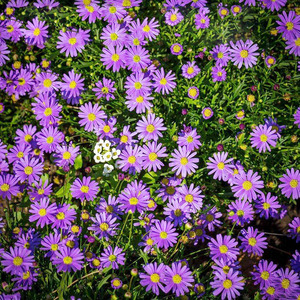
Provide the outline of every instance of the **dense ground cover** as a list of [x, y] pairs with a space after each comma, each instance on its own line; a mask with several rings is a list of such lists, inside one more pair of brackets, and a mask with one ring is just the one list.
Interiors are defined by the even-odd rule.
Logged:
[[175, 299], [217, 299], [300, 299], [300, 253], [296, 250], [300, 240], [299, 198], [300, 194], [299, 134], [300, 130], [299, 70], [300, 38], [300, 10], [295, 1], [279, 0], [238, 0], [218, 1], [194, 0], [142, 1], [111, 0], [103, 1], [79, 0], [72, 4], [68, 1], [42, 0], [34, 1], [13, 0], [3, 4], [0, 17], [0, 269], [1, 278], [0, 299]]

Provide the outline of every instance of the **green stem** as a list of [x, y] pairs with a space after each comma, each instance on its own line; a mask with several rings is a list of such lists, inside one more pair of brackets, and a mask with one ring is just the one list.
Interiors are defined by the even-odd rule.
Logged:
[[128, 212], [124, 223], [120, 233], [118, 239], [116, 243], [116, 247], [117, 246], [121, 237], [124, 230], [126, 224], [128, 220], [129, 214]]

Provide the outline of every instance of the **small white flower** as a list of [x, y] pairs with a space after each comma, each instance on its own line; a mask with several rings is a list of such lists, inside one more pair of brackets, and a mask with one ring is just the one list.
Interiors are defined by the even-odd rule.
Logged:
[[96, 145], [94, 151], [95, 154], [98, 155], [96, 154], [101, 154], [102, 150], [102, 146], [100, 146]]
[[103, 147], [105, 150], [109, 150], [111, 145], [111, 142], [107, 140], [106, 140], [103, 145]]
[[110, 151], [112, 151], [112, 157], [113, 159], [117, 159], [119, 156], [121, 152], [121, 151], [114, 148]]
[[102, 155], [96, 154], [94, 157], [95, 162], [97, 163], [101, 162], [101, 159]]
[[108, 164], [104, 164], [104, 169], [103, 173], [111, 173], [114, 168], [112, 165]]
[[112, 158], [112, 153], [108, 151], [109, 152], [106, 152], [103, 156], [106, 162], [110, 161]]
[[103, 146], [103, 145], [105, 141], [102, 139], [100, 139], [96, 144], [96, 146]]
[[101, 163], [105, 163], [106, 161], [104, 157], [104, 155], [101, 155], [100, 163], [101, 161]]

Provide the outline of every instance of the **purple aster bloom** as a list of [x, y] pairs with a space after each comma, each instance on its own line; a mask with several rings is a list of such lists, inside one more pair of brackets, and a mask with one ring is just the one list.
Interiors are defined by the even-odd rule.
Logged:
[[58, 5], [59, 7], [59, 2], [57, 2], [54, 0], [37, 0], [33, 5], [38, 8], [46, 8], [46, 6], [48, 10], [52, 10], [52, 9], [57, 7]]
[[136, 72], [138, 73], [134, 73], [127, 77], [125, 84], [125, 87], [127, 95], [132, 97], [132, 96], [136, 97], [141, 95], [142, 96], [148, 96], [151, 92], [151, 85], [150, 78], [143, 73], [141, 72]]
[[252, 253], [261, 256], [263, 255], [264, 249], [266, 249], [268, 244], [266, 241], [267, 239], [264, 235], [263, 233], [258, 233], [258, 230], [253, 228], [254, 227], [248, 227], [246, 231], [244, 228], [241, 232], [243, 236], [238, 236], [241, 241], [241, 247], [242, 249], [250, 254]]
[[122, 132], [120, 133], [119, 146], [118, 144], [117, 149], [119, 149], [124, 150], [127, 145], [131, 145], [135, 143], [136, 143], [137, 140], [134, 139], [134, 135], [135, 137], [136, 133], [131, 133], [130, 130], [130, 125], [126, 125], [128, 126], [124, 126]]
[[61, 132], [55, 127], [49, 127], [45, 128], [45, 127], [36, 135], [37, 141], [37, 143], [42, 151], [49, 153], [55, 152], [57, 147], [60, 143], [64, 141], [64, 134]]
[[7, 157], [9, 163], [15, 165], [15, 163], [20, 161], [20, 159], [30, 155], [32, 148], [31, 150], [31, 146], [25, 143], [22, 143], [18, 144], [9, 150]]
[[190, 79], [195, 77], [201, 71], [199, 67], [197, 66], [195, 61], [191, 62], [187, 62], [189, 63], [183, 65], [182, 68], [181, 67], [183, 77]]
[[114, 127], [116, 125], [117, 121], [116, 117], [111, 117], [106, 119], [103, 121], [101, 121], [99, 126], [94, 130], [98, 137], [102, 139], [107, 138], [112, 138], [114, 137], [113, 134], [117, 129], [118, 128]]
[[103, 28], [102, 34], [100, 38], [105, 41], [102, 43], [106, 46], [123, 46], [126, 42], [127, 38], [126, 29], [119, 24], [117, 23], [112, 23]]
[[29, 187], [29, 189], [28, 193], [31, 201], [38, 201], [45, 197], [48, 197], [52, 192], [52, 188], [53, 184], [51, 182], [48, 186], [48, 180], [43, 181], [41, 178], [40, 181], [35, 183], [35, 187]]
[[235, 16], [240, 13], [241, 13], [242, 9], [241, 6], [237, 5], [233, 5], [232, 7], [231, 5], [231, 11], [234, 16]]
[[298, 292], [299, 294], [299, 286], [300, 280], [299, 275], [292, 270], [287, 269], [289, 268], [284, 269], [280, 268], [282, 269], [277, 270], [277, 273], [278, 279], [275, 281], [278, 282], [283, 290], [281, 294], [282, 299], [289, 296], [293, 297], [294, 294]]
[[254, 212], [251, 203], [250, 203], [246, 200], [237, 199], [229, 204], [227, 212], [228, 212], [228, 219], [232, 222], [236, 222], [236, 224], [240, 226], [244, 226], [245, 223], [250, 223], [253, 219]]
[[[4, 112], [5, 109], [5, 105], [4, 104], [0, 102], [0, 114]], [[0, 50], [1, 52], [1, 48]], [[0, 57], [0, 59], [1, 59], [1, 58]]]
[[129, 27], [129, 31], [132, 33], [136, 33], [134, 32], [139, 31], [143, 34], [144, 38], [150, 39], [148, 40], [150, 41], [155, 40], [159, 33], [160, 32], [158, 28], [159, 27], [159, 23], [153, 18], [149, 21], [148, 22], [148, 17], [144, 19], [144, 20], [141, 25], [139, 18], [134, 22], [131, 23]]
[[257, 63], [257, 58], [255, 57], [259, 55], [258, 51], [257, 53], [258, 48], [257, 44], [254, 44], [252, 40], [248, 40], [244, 43], [242, 40], [238, 40], [235, 45], [232, 41], [230, 41], [231, 49], [228, 50], [231, 52], [231, 59], [234, 64], [234, 65], [238, 65], [239, 70], [240, 69], [244, 63], [246, 68], [251, 67]]
[[142, 120], [138, 120], [136, 127], [136, 133], [139, 134], [138, 137], [139, 139], [143, 139], [144, 141], [148, 141], [152, 140], [157, 141], [162, 135], [161, 131], [164, 131], [168, 128], [164, 127], [163, 119], [155, 116], [155, 114], [148, 114], [146, 119], [146, 116], [142, 116]]
[[171, 266], [172, 267], [166, 266], [165, 275], [165, 293], [167, 293], [172, 290], [172, 293], [175, 293], [178, 298], [181, 295], [183, 295], [189, 291], [189, 287], [191, 287], [194, 282], [194, 279], [192, 273], [189, 268], [185, 265], [186, 266], [181, 266], [181, 263], [177, 262], [173, 262]]
[[188, 203], [190, 212], [195, 213], [201, 209], [203, 204], [203, 200], [204, 196], [200, 194], [202, 193], [202, 192], [199, 186], [194, 187], [194, 186], [193, 182], [189, 187], [186, 185], [184, 185], [178, 188], [178, 192], [180, 195], [182, 199], [182, 203]]
[[145, 272], [146, 273], [140, 273], [139, 275], [141, 279], [140, 284], [145, 287], [147, 292], [151, 289], [154, 294], [159, 295], [160, 290], [164, 292], [164, 286], [161, 284], [164, 283], [165, 277], [165, 272], [166, 266], [162, 263], [158, 265], [157, 266], [157, 262], [153, 262], [155, 263], [150, 263], [144, 266], [143, 268]]
[[264, 0], [264, 5], [265, 3], [266, 7], [272, 11], [277, 10], [275, 11], [279, 11], [282, 7], [286, 5], [287, 1], [288, 0]]
[[278, 179], [282, 182], [279, 186], [280, 190], [281, 188], [281, 193], [288, 198], [292, 196], [293, 199], [297, 199], [300, 198], [300, 171], [298, 170], [294, 170], [294, 168], [286, 170], [287, 174], [283, 174], [283, 177], [282, 177]]
[[40, 161], [39, 159], [31, 158], [30, 160], [28, 156], [23, 157], [25, 158], [21, 158], [19, 162], [14, 166], [14, 170], [16, 174], [16, 178], [21, 182], [25, 182], [27, 180], [30, 185], [35, 182], [39, 181], [40, 176], [42, 173], [43, 169], [43, 165]]
[[257, 193], [262, 194], [263, 193], [259, 190], [264, 187], [264, 184], [257, 172], [253, 173], [253, 170], [249, 170], [247, 173], [243, 172], [241, 174], [237, 175], [233, 182], [232, 191], [235, 193], [234, 196], [240, 198], [238, 199], [243, 199], [252, 201], [257, 199]]
[[195, 86], [193, 86], [188, 89], [188, 93], [187, 93], [189, 98], [193, 99], [197, 99], [197, 98], [199, 95], [199, 89]]
[[292, 259], [290, 260], [292, 269], [293, 269], [295, 272], [300, 273], [300, 254], [298, 250], [297, 249], [293, 255], [292, 254]]
[[188, 232], [188, 236], [190, 240], [192, 240], [194, 245], [197, 245], [199, 242], [200, 241], [203, 243], [206, 239], [210, 239], [210, 238], [206, 233], [206, 231], [203, 226], [197, 226]]
[[127, 95], [126, 98], [125, 104], [126, 104], [128, 109], [131, 111], [135, 110], [138, 114], [147, 112], [146, 111], [146, 110], [150, 110], [153, 105], [151, 102], [154, 98], [146, 94], [142, 95]]
[[218, 11], [218, 13], [221, 18], [222, 19], [228, 15], [229, 14], [229, 10], [225, 7], [221, 5], [221, 6]]
[[231, 240], [231, 236], [224, 235], [218, 234], [216, 237], [216, 239], [212, 238], [208, 244], [208, 245], [210, 249], [210, 255], [215, 262], [215, 260], [224, 259], [225, 261], [229, 261], [236, 260], [239, 253], [239, 249], [235, 247], [239, 244], [237, 242], [233, 237]]
[[20, 69], [19, 72], [16, 72], [17, 75], [16, 80], [17, 80], [17, 84], [14, 89], [15, 89], [14, 92], [15, 95], [22, 96], [26, 95], [26, 93], [31, 91], [33, 84], [34, 86], [34, 81], [33, 81], [31, 72], [25, 69]]
[[157, 142], [149, 142], [148, 145], [144, 145], [142, 149], [142, 155], [143, 161], [142, 165], [145, 170], [146, 168], [149, 173], [153, 169], [154, 172], [161, 169], [162, 165], [163, 167], [164, 165], [159, 158], [167, 157], [168, 155], [166, 152], [166, 147], [162, 147], [161, 143], [157, 144]]
[[204, 119], [210, 119], [214, 114], [213, 110], [209, 107], [205, 107], [202, 111], [202, 115]]
[[178, 234], [176, 231], [176, 229], [172, 223], [164, 220], [160, 221], [158, 221], [151, 227], [150, 232], [150, 238], [153, 239], [158, 248], [162, 248], [167, 249], [170, 247], [174, 247], [172, 246], [177, 242], [177, 238]]
[[48, 92], [52, 93], [54, 91], [58, 90], [60, 86], [60, 82], [58, 80], [57, 82], [58, 75], [51, 73], [51, 71], [46, 71], [48, 72], [43, 72], [39, 74], [36, 74], [36, 88], [39, 93], [43, 93]]
[[296, 243], [300, 242], [300, 217], [295, 217], [292, 221], [292, 222], [288, 224], [289, 228], [287, 231], [289, 236], [293, 239], [296, 239]]
[[105, 3], [100, 9], [103, 19], [109, 23], [115, 23], [119, 20], [123, 19], [126, 16], [127, 12], [122, 6], [116, 3]]
[[100, 258], [102, 265], [102, 267], [106, 268], [110, 266], [112, 266], [112, 269], [118, 269], [119, 267], [119, 265], [124, 265], [125, 261], [125, 253], [123, 253], [123, 249], [116, 246], [114, 249], [110, 246], [108, 246], [108, 247], [103, 250], [105, 251], [101, 254], [101, 258]]
[[10, 247], [10, 252], [6, 252], [2, 253], [1, 257], [2, 259], [1, 263], [4, 268], [3, 271], [12, 275], [16, 275], [20, 273], [23, 273], [28, 271], [30, 267], [33, 267], [34, 258], [31, 254], [31, 251], [26, 248], [16, 247]]
[[123, 49], [123, 46], [118, 46], [114, 47], [112, 46], [108, 46], [108, 48], [103, 48], [103, 53], [101, 54], [101, 58], [100, 60], [102, 61], [103, 65], [105, 65], [107, 70], [111, 68], [112, 67], [113, 72], [118, 72], [121, 68], [125, 68], [126, 58], [126, 50]]
[[278, 32], [282, 33], [282, 37], [286, 39], [291, 39], [291, 38], [299, 36], [300, 30], [300, 16], [296, 15], [295, 11], [290, 11], [289, 10], [288, 15], [284, 10], [283, 13], [278, 15], [280, 19], [280, 21], [276, 21], [278, 24], [277, 28]]
[[98, 213], [105, 212], [106, 214], [110, 214], [118, 219], [122, 219], [120, 218], [122, 217], [118, 216], [123, 214], [123, 212], [120, 207], [120, 204], [117, 198], [114, 196], [109, 195], [107, 201], [103, 198], [100, 199], [99, 205], [96, 206], [96, 210]]
[[65, 32], [64, 33], [61, 29], [60, 31], [60, 35], [58, 37], [59, 40], [57, 44], [57, 49], [60, 49], [60, 53], [66, 53], [66, 56], [76, 57], [78, 54], [82, 52], [84, 48], [86, 43], [89, 42], [89, 37], [90, 39], [89, 32], [91, 30], [86, 30], [78, 29], [80, 30], [73, 29], [73, 30]]
[[230, 60], [230, 48], [226, 45], [228, 44], [221, 44], [216, 46], [212, 49], [211, 53], [216, 62], [217, 65], [225, 68]]
[[61, 234], [57, 232], [53, 233], [55, 234], [51, 233], [43, 238], [41, 242], [42, 247], [40, 249], [44, 251], [48, 251], [45, 255], [45, 257], [50, 257], [50, 259], [55, 257], [58, 250], [62, 247], [63, 247], [64, 243], [61, 238]]
[[37, 226], [42, 228], [46, 225], [48, 225], [52, 223], [52, 222], [49, 216], [55, 214], [56, 212], [57, 207], [55, 203], [53, 203], [49, 205], [49, 199], [45, 198], [42, 198], [39, 203], [35, 203], [31, 205], [29, 212], [32, 214], [29, 218], [29, 221], [32, 222], [37, 221], [36, 227]]
[[203, 13], [199, 13], [195, 15], [195, 25], [196, 29], [201, 30], [199, 29], [204, 29], [208, 28], [210, 24], [210, 20], [208, 16], [205, 14]]
[[276, 142], [278, 138], [276, 131], [266, 125], [264, 125], [260, 124], [259, 126], [255, 127], [255, 129], [249, 134], [253, 137], [250, 138], [251, 142], [251, 146], [256, 148], [259, 149], [259, 153], [264, 152], [268, 149], [268, 151], [271, 151], [270, 145], [274, 147], [276, 146]]
[[101, 19], [101, 10], [99, 6], [95, 3], [91, 3], [88, 5], [82, 5], [78, 6], [76, 11], [77, 11], [80, 17], [82, 17], [83, 22], [84, 21], [85, 21], [87, 18], [89, 23], [94, 23], [97, 21], [95, 20]]
[[17, 196], [17, 195], [20, 191], [18, 184], [18, 180], [19, 178], [10, 174], [2, 174], [4, 175], [0, 175], [0, 196], [4, 199], [6, 198], [10, 200], [12, 196]]
[[89, 201], [93, 201], [96, 197], [99, 190], [99, 186], [97, 182], [90, 179], [92, 178], [83, 176], [82, 181], [78, 177], [73, 183], [70, 188], [73, 197], [82, 201], [86, 200]]
[[142, 169], [142, 163], [143, 161], [141, 147], [137, 145], [134, 146], [128, 145], [122, 151], [117, 162], [118, 167], [125, 173], [128, 169], [130, 174], [134, 174], [137, 172], [139, 173]]
[[233, 171], [234, 165], [232, 164], [233, 160], [233, 158], [231, 158], [227, 159], [228, 153], [226, 152], [219, 152], [213, 154], [213, 158], [209, 157], [210, 162], [207, 163], [207, 169], [212, 170], [208, 173], [209, 175], [214, 174], [213, 179], [216, 179], [226, 181], [228, 180], [228, 174], [232, 173]]
[[229, 261], [221, 259], [219, 260], [214, 261], [214, 264], [217, 264], [211, 266], [213, 270], [212, 273], [215, 277], [216, 276], [224, 274], [227, 275], [230, 270], [231, 270], [234, 272], [235, 272], [239, 271], [240, 267], [239, 262], [237, 261]]
[[277, 196], [272, 196], [270, 192], [267, 195], [263, 194], [263, 193], [259, 195], [257, 199], [255, 201], [255, 205], [256, 213], [259, 213], [259, 216], [264, 218], [269, 219], [269, 217], [275, 217], [278, 212], [277, 208], [278, 209], [282, 207], [281, 206], [277, 200]]
[[94, 231], [94, 234], [100, 238], [104, 238], [108, 241], [111, 235], [112, 236], [113, 236], [117, 234], [118, 227], [118, 223], [116, 223], [117, 218], [111, 215], [112, 214], [107, 214], [104, 212], [100, 213], [96, 213], [95, 217], [91, 217], [91, 219], [93, 223], [92, 225], [88, 227], [88, 230]]
[[278, 285], [278, 278], [276, 277], [273, 281], [266, 284], [265, 287], [261, 288], [261, 289], [260, 293], [263, 300], [268, 300], [283, 299], [279, 296], [284, 292], [280, 285]]
[[105, 113], [101, 110], [101, 108], [97, 103], [93, 106], [91, 102], [81, 106], [78, 115], [81, 120], [79, 122], [80, 126], [85, 126], [85, 130], [89, 132], [93, 131], [99, 127], [101, 125], [102, 121], [101, 119], [105, 119], [106, 117]]
[[239, 0], [239, 3], [246, 2], [243, 4], [250, 6], [256, 6], [256, 0]]
[[268, 68], [269, 68], [275, 64], [276, 62], [276, 61], [275, 57], [271, 56], [268, 56], [265, 58], [265, 62]]
[[0, 66], [2, 66], [6, 64], [6, 61], [10, 59], [7, 55], [8, 54], [11, 52], [9, 51], [7, 46], [6, 43], [3, 42], [2, 44], [0, 41]]
[[137, 47], [129, 47], [127, 48], [126, 57], [126, 64], [129, 70], [131, 70], [134, 72], [138, 72], [147, 67], [151, 62], [150, 57], [148, 53], [148, 50], [146, 50], [140, 46], [135, 46]]
[[12, 19], [7, 20], [6, 25], [5, 23], [7, 34], [8, 34], [8, 38], [12, 40], [11, 41], [15, 43], [19, 42], [19, 41], [23, 35], [23, 29], [21, 28], [22, 24], [23, 23], [19, 21], [14, 18], [10, 18]]
[[37, 282], [38, 279], [36, 278], [39, 274], [35, 271], [34, 272], [34, 268], [30, 268], [27, 272], [24, 272], [19, 274], [15, 277], [11, 279], [15, 283], [14, 287], [15, 286], [12, 290], [12, 291], [25, 290], [29, 290], [31, 289], [34, 282]]
[[175, 172], [176, 170], [176, 174], [177, 176], [180, 174], [184, 177], [191, 174], [195, 172], [198, 167], [197, 163], [199, 162], [199, 159], [194, 157], [197, 153], [196, 152], [192, 152], [187, 150], [187, 147], [180, 147], [179, 145], [178, 149], [175, 149], [173, 153], [171, 155], [169, 166], [172, 167], [172, 171]]
[[290, 55], [291, 54], [294, 54], [296, 56], [300, 56], [300, 37], [296, 37], [298, 38], [291, 38], [288, 40], [286, 42], [287, 47], [285, 49], [289, 50]]
[[272, 127], [272, 130], [275, 130], [278, 138], [282, 137], [281, 136], [280, 133], [283, 132], [281, 131], [287, 127], [284, 125], [279, 125], [277, 122], [277, 118], [274, 118], [274, 120], [270, 117], [266, 119], [264, 119], [265, 123], [268, 127]]
[[148, 203], [150, 198], [149, 188], [141, 181], [139, 182], [135, 180], [135, 181], [127, 185], [127, 186], [121, 193], [118, 198], [118, 199], [120, 203], [120, 208], [124, 210], [127, 214], [128, 211], [134, 212], [133, 213], [137, 210], [139, 213], [143, 213], [147, 208]]
[[182, 54], [183, 50], [183, 46], [181, 44], [177, 43], [176, 43], [172, 45], [170, 49], [170, 50], [172, 54], [177, 56]]
[[68, 74], [64, 74], [62, 78], [62, 82], [60, 84], [61, 94], [64, 99], [67, 100], [68, 103], [77, 104], [79, 103], [79, 98], [81, 94], [84, 90], [84, 78], [81, 78], [82, 74], [75, 74], [74, 70], [71, 70]]
[[217, 82], [225, 81], [227, 76], [227, 73], [225, 69], [219, 65], [218, 65], [214, 67], [212, 67], [212, 76], [213, 82], [219, 81]]
[[222, 300], [226, 299], [226, 298], [230, 300], [235, 298], [241, 295], [239, 290], [243, 290], [244, 284], [245, 286], [244, 278], [240, 276], [240, 272], [230, 269], [228, 273], [227, 274], [221, 273], [217, 273], [214, 278], [214, 280], [210, 283], [213, 289], [214, 289], [213, 294], [215, 297], [220, 294], [221, 294], [221, 298]]
[[55, 214], [49, 216], [52, 222], [52, 228], [63, 229], [67, 229], [76, 218], [76, 213], [75, 209], [71, 208], [70, 209], [70, 204], [68, 204], [64, 203], [63, 205], [59, 205], [56, 210]]
[[165, 201], [173, 199], [179, 197], [180, 195], [178, 192], [177, 188], [181, 183], [183, 181], [175, 176], [170, 178], [165, 178], [161, 181], [162, 185], [162, 187], [157, 191], [158, 195], [158, 197], [161, 197], [163, 201]]
[[7, 152], [8, 154], [7, 147], [4, 143], [3, 145], [3, 143], [0, 138], [0, 160], [4, 160], [6, 157]]
[[95, 85], [96, 85], [96, 88], [93, 88], [92, 91], [94, 91], [97, 98], [98, 99], [104, 98], [108, 101], [111, 99], [115, 99], [115, 96], [112, 94], [117, 90], [114, 87], [115, 82], [111, 80], [104, 77], [102, 81], [98, 81]]
[[123, 286], [123, 282], [118, 278], [115, 278], [111, 280], [111, 287], [114, 289], [119, 289]]
[[53, 156], [54, 158], [54, 162], [57, 166], [65, 168], [65, 167], [69, 167], [69, 165], [74, 165], [74, 162], [76, 158], [80, 153], [80, 149], [79, 146], [72, 146], [72, 142], [70, 142], [69, 146], [65, 143], [62, 145], [58, 145], [56, 149], [56, 151]]
[[172, 9], [165, 14], [165, 21], [167, 25], [174, 26], [180, 23], [184, 18], [182, 14], [181, 14], [177, 8], [173, 8], [175, 9]]
[[168, 221], [173, 222], [175, 227], [178, 226], [182, 226], [183, 224], [188, 222], [188, 221], [191, 217], [189, 211], [189, 203], [185, 202], [182, 202], [181, 199], [173, 199], [166, 205], [168, 206], [164, 208], [164, 210], [163, 214], [167, 216], [165, 220]]
[[38, 17], [35, 17], [32, 21], [28, 21], [27, 24], [27, 29], [24, 29], [23, 32], [25, 38], [25, 42], [29, 45], [34, 45], [38, 47], [39, 48], [44, 48], [44, 44], [48, 35], [48, 26], [45, 26], [45, 21], [39, 21]]
[[62, 247], [56, 252], [56, 256], [53, 258], [52, 263], [57, 266], [57, 271], [70, 272], [73, 270], [74, 272], [83, 268], [83, 261], [84, 257], [79, 248]]
[[29, 2], [28, 2], [25, 0], [10, 0], [7, 5], [9, 7], [16, 8], [20, 8], [28, 6]]
[[275, 264], [271, 261], [270, 263], [266, 260], [260, 260], [257, 266], [255, 265], [254, 267], [255, 271], [251, 272], [253, 281], [255, 285], [260, 285], [260, 289], [264, 288], [267, 285], [273, 282], [276, 278], [276, 271], [277, 265]]
[[153, 85], [155, 89], [154, 91], [158, 93], [160, 93], [161, 92], [164, 96], [164, 94], [168, 94], [173, 91], [176, 86], [175, 78], [176, 80], [176, 78], [174, 74], [170, 71], [166, 74], [163, 68], [159, 69], [161, 70], [156, 70], [153, 76], [154, 85], [153, 83]]
[[296, 112], [293, 116], [294, 116], [294, 121], [295, 119], [294, 124], [298, 125], [298, 128], [300, 128], [300, 107], [299, 107]]

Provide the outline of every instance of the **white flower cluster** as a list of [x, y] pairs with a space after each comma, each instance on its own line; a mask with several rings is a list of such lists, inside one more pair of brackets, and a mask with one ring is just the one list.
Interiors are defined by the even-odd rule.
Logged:
[[112, 160], [116, 160], [119, 156], [121, 152], [121, 151], [111, 147], [111, 142], [107, 140], [100, 139], [95, 146], [94, 151], [94, 159], [96, 163], [104, 163], [104, 166], [103, 175], [108, 176], [108, 174], [112, 172], [114, 170], [114, 166], [113, 164], [109, 164], [106, 162], [111, 162]]

